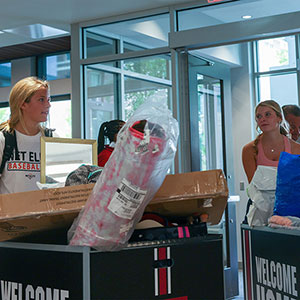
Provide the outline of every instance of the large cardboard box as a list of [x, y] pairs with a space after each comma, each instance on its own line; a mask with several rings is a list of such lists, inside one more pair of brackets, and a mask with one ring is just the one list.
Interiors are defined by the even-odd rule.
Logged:
[[10, 194], [4, 194], [0, 195], [0, 241], [8, 240], [32, 234], [34, 232], [61, 228], [70, 226], [80, 210], [84, 205], [90, 194], [93, 188], [94, 184], [88, 184], [86, 185], [81, 185], [35, 191]]
[[222, 170], [216, 169], [218, 170], [213, 170], [167, 175], [162, 185], [156, 194], [154, 198], [146, 208], [146, 212], [157, 212], [167, 216], [190, 216], [194, 214], [208, 213], [208, 224], [214, 225], [219, 223], [227, 203], [228, 195], [228, 189], [226, 180]]
[[[28, 235], [40, 231], [69, 227], [79, 212], [84, 206], [95, 184], [89, 184], [87, 185], [80, 185], [36, 191], [11, 194], [4, 194], [0, 195], [0, 241], [8, 240]], [[146, 209], [149, 212], [156, 212], [168, 216], [188, 216], [199, 213], [207, 213], [209, 217], [208, 223], [213, 225], [219, 223], [226, 205], [228, 196], [228, 190], [225, 178], [221, 170], [212, 170], [210, 171], [195, 172], [172, 175], [167, 175], [162, 185]]]

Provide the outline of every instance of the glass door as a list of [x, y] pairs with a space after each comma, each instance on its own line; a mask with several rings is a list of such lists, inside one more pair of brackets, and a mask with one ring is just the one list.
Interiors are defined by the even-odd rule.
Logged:
[[[220, 72], [218, 64], [207, 60], [190, 55], [188, 55], [188, 80], [190, 116], [191, 152], [191, 165], [192, 171], [202, 171], [214, 169], [222, 169], [226, 177], [226, 159], [224, 109], [224, 81], [229, 82], [226, 76], [230, 76], [229, 72]], [[237, 246], [236, 241], [235, 209], [228, 205], [219, 224], [212, 226], [208, 226], [208, 233], [222, 234], [223, 238], [223, 254], [224, 270], [226, 286], [226, 299], [238, 294]]]

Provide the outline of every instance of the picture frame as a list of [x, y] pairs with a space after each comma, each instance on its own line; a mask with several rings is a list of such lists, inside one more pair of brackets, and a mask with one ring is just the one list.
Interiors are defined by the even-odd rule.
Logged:
[[45, 183], [64, 182], [69, 174], [83, 164], [93, 165], [97, 165], [97, 141], [90, 139], [68, 138], [51, 137], [41, 136], [41, 154], [40, 171], [41, 175], [40, 182]]

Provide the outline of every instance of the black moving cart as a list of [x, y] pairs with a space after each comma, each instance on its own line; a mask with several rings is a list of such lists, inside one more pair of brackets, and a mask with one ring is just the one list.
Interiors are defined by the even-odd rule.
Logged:
[[300, 230], [296, 229], [284, 229], [280, 228], [276, 229], [267, 227], [250, 227], [247, 225], [241, 225], [243, 253], [244, 292], [245, 300], [293, 300], [300, 299], [300, 259], [299, 255], [300, 245]]
[[67, 246], [65, 241], [57, 242], [57, 234], [55, 237], [56, 243], [51, 242], [45, 238], [43, 242], [38, 238], [36, 242], [33, 237], [20, 241], [0, 242], [0, 262], [1, 300], [16, 299], [62, 300], [69, 299], [76, 300], [121, 299], [125, 300], [138, 299], [201, 300], [219, 300], [224, 299], [224, 276], [222, 244], [222, 235], [211, 235], [207, 236], [159, 241], [131, 243], [127, 248], [116, 252], [100, 252], [87, 247], [81, 247]]

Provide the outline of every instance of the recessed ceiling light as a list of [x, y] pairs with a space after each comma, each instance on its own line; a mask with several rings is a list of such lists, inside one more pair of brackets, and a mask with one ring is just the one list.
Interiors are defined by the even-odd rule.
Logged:
[[246, 15], [242, 16], [242, 19], [251, 19], [253, 17], [250, 15]]

